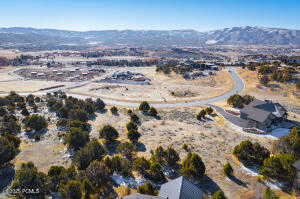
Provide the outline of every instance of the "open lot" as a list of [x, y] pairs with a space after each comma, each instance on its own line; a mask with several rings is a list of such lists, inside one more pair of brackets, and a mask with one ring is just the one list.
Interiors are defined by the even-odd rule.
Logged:
[[270, 99], [274, 101], [277, 101], [286, 105], [296, 106], [300, 106], [300, 104], [299, 91], [297, 91], [294, 85], [284, 84], [283, 84], [276, 82], [270, 82], [271, 85], [277, 85], [275, 86], [265, 87], [261, 85], [260, 84], [259, 82], [257, 73], [255, 71], [251, 71], [244, 69], [237, 69], [236, 71], [245, 82], [246, 87], [243, 92], [242, 94], [248, 94], [260, 99]]
[[[88, 85], [67, 91], [70, 93], [86, 95], [91, 95], [97, 97], [102, 97], [112, 99], [120, 99], [128, 101], [141, 101], [146, 100], [150, 102], [180, 102], [198, 99], [205, 99], [220, 95], [232, 89], [233, 85], [233, 81], [231, 78], [229, 73], [225, 71], [220, 71], [215, 75], [209, 76], [196, 80], [184, 80], [181, 76], [173, 74], [167, 76], [163, 74], [155, 72], [155, 67], [128, 67], [121, 70], [141, 73], [151, 80], [151, 85], [141, 85], [119, 84], [96, 83], [92, 83]], [[120, 70], [119, 68], [111, 67], [106, 69], [108, 73], [113, 71]]]

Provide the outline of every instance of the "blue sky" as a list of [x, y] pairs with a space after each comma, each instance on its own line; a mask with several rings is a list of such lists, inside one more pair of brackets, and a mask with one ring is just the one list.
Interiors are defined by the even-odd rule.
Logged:
[[300, 0], [0, 0], [0, 27], [23, 27], [52, 28], [74, 30], [92, 30], [115, 29], [157, 29], [161, 30], [178, 29], [193, 29], [203, 31], [236, 26], [253, 26], [280, 27], [296, 29], [300, 29]]

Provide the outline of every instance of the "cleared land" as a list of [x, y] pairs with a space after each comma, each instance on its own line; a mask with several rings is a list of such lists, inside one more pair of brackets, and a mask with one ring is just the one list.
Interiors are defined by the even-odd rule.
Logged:
[[[234, 83], [229, 73], [225, 71], [221, 71], [214, 75], [201, 78], [197, 80], [184, 80], [180, 75], [172, 74], [167, 76], [163, 74], [155, 72], [155, 67], [132, 67], [128, 68], [123, 68], [121, 70], [141, 73], [145, 75], [146, 77], [151, 79], [151, 85], [141, 85], [119, 84], [98, 83], [94, 83], [67, 91], [70, 93], [86, 95], [91, 95], [95, 97], [102, 97], [112, 99], [120, 99], [134, 102], [146, 100], [150, 102], [180, 102], [198, 99], [205, 99], [221, 95], [233, 88]], [[108, 73], [113, 71], [120, 70], [119, 68], [111, 67], [107, 69]]]
[[58, 82], [50, 81], [30, 80], [23, 80], [19, 77], [17, 75], [13, 74], [13, 71], [17, 68], [13, 67], [5, 67], [1, 69], [0, 70], [0, 93], [7, 93], [11, 91], [22, 92], [34, 92], [40, 90], [38, 89], [46, 88], [59, 85], [68, 85], [71, 83], [69, 82]]

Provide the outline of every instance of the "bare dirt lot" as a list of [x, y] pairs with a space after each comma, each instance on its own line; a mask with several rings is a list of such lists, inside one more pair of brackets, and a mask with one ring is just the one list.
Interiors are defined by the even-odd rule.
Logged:
[[[167, 76], [163, 74], [155, 72], [155, 67], [131, 67], [129, 68], [123, 68], [121, 70], [141, 73], [145, 75], [146, 77], [151, 79], [151, 85], [141, 85], [119, 84], [97, 83], [92, 83], [83, 87], [70, 90], [69, 93], [88, 95], [91, 95], [97, 97], [103, 97], [113, 99], [119, 99], [136, 102], [146, 100], [150, 102], [179, 102], [198, 99], [205, 99], [220, 95], [233, 88], [233, 81], [229, 73], [225, 71], [221, 71], [214, 75], [201, 78], [197, 80], [184, 80], [181, 76], [174, 74]], [[107, 69], [108, 73], [114, 71], [120, 70], [120, 68], [111, 67]]]

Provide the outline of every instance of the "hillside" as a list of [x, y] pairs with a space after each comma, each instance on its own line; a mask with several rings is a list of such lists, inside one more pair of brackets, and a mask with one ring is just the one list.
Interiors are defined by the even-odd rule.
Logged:
[[206, 32], [200, 32], [193, 30], [160, 30], [113, 30], [91, 31], [82, 32], [76, 31], [59, 30], [51, 29], [17, 28], [0, 28], [0, 41], [1, 47], [25, 49], [29, 48], [44, 49], [86, 48], [99, 43], [103, 45], [116, 46], [124, 46], [156, 47], [173, 46], [195, 46], [211, 44], [224, 45], [300, 45], [300, 30], [294, 30], [274, 28], [265, 28], [244, 26], [246, 27], [236, 27]]

